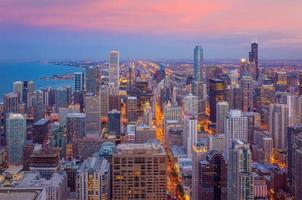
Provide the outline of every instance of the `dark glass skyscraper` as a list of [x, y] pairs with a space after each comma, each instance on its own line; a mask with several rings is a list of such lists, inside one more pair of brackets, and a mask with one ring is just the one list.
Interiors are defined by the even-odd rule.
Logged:
[[258, 58], [258, 44], [255, 40], [253, 43], [252, 41], [251, 47], [251, 51], [249, 53], [249, 62], [254, 62], [256, 65], [256, 80], [258, 80], [259, 76], [260, 71], [259, 73]]
[[224, 81], [220, 79], [211, 79], [210, 82], [210, 88], [209, 95], [210, 101], [209, 99], [210, 105], [210, 119], [212, 122], [216, 122], [216, 106], [217, 102], [226, 100], [225, 99], [224, 92], [225, 85], [224, 87]]

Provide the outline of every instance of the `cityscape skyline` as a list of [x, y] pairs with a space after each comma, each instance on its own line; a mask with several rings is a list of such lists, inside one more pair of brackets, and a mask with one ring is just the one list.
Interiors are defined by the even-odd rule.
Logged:
[[54, 60], [71, 59], [89, 59], [96, 60], [108, 58], [106, 52], [115, 49], [121, 51], [121, 60], [128, 59], [192, 59], [191, 48], [197, 44], [202, 45], [205, 50], [205, 59], [234, 59], [240, 57], [248, 57], [245, 51], [250, 41], [257, 40], [261, 44], [260, 59], [298, 59], [302, 50], [301, 46], [302, 40], [300, 34], [302, 27], [299, 22], [300, 16], [298, 8], [302, 6], [302, 2], [296, 1], [289, 3], [285, 1], [242, 1], [234, 0], [226, 2], [210, 1], [154, 1], [150, 2], [132, 1], [98, 1], [94, 0], [82, 1], [46, 2], [41, 3], [31, 0], [24, 2], [19, 0], [9, 1], [5, 0], [0, 2], [1, 16], [0, 21], [0, 34], [2, 42], [0, 50], [0, 61]]

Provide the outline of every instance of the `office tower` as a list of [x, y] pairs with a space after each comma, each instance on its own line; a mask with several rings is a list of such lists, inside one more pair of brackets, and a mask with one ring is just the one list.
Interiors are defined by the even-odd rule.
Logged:
[[66, 108], [68, 105], [68, 97], [67, 88], [59, 87], [61, 88], [57, 88], [55, 94], [55, 100], [56, 108], [56, 112], [58, 112], [60, 107]]
[[113, 110], [108, 112], [108, 131], [110, 135], [120, 136], [121, 134], [121, 112], [116, 110]]
[[276, 73], [274, 78], [274, 82], [276, 87], [276, 91], [286, 92], [288, 88], [288, 82], [287, 77], [288, 79], [288, 74], [285, 72], [279, 71], [277, 72]]
[[258, 43], [255, 41], [254, 40], [251, 44], [251, 51], [249, 53], [249, 61], [250, 63], [254, 62], [256, 65], [256, 80], [258, 80], [260, 73], [258, 59]]
[[284, 149], [287, 148], [287, 129], [289, 120], [288, 117], [289, 117], [288, 110], [288, 106], [283, 104], [271, 104], [270, 108], [269, 121], [269, 129], [273, 139], [274, 148], [280, 149]]
[[263, 162], [270, 163], [273, 153], [273, 142], [272, 137], [271, 137], [269, 132], [267, 131], [265, 131], [255, 130], [253, 136], [253, 150], [252, 148], [253, 154], [253, 161], [259, 162]]
[[18, 113], [19, 100], [18, 100], [19, 98], [17, 93], [9, 93], [4, 95], [4, 114], [13, 113]]
[[219, 79], [211, 79], [210, 82], [209, 94], [210, 110], [210, 119], [212, 122], [216, 122], [216, 106], [217, 102], [226, 100], [225, 99], [224, 94], [224, 90], [225, 88], [223, 80]]
[[144, 125], [137, 125], [136, 128], [135, 139], [135, 143], [143, 143], [157, 139], [156, 138], [156, 129], [152, 127]]
[[80, 138], [85, 137], [86, 135], [86, 114], [84, 113], [68, 113], [67, 116], [67, 121], [66, 125], [67, 131], [67, 141], [68, 143], [71, 142], [73, 137]]
[[225, 138], [224, 134], [216, 134], [214, 135], [210, 135], [209, 138], [209, 144], [208, 146], [209, 150], [216, 150], [222, 152], [224, 152], [225, 148]]
[[244, 76], [248, 76], [250, 75], [248, 69], [248, 63], [246, 59], [242, 58], [240, 61], [240, 77]]
[[199, 200], [204, 198], [200, 195], [201, 171], [200, 164], [200, 162], [204, 159], [205, 159], [208, 152], [208, 141], [204, 138], [203, 138], [196, 141], [195, 142], [192, 147], [192, 200]]
[[86, 122], [86, 136], [89, 137], [98, 137], [100, 134], [101, 128], [101, 124], [100, 101], [99, 96], [93, 95], [92, 93], [85, 95], [85, 104]]
[[253, 95], [254, 91], [253, 86], [253, 80], [251, 76], [242, 76], [240, 82], [241, 93], [242, 105], [242, 111], [244, 112], [248, 112], [253, 111]]
[[127, 118], [128, 122], [136, 122], [137, 120], [137, 110], [138, 112], [137, 103], [137, 97], [133, 96], [128, 96], [127, 99], [126, 106]]
[[66, 157], [65, 152], [66, 154], [66, 140], [65, 127], [59, 124], [61, 123], [57, 122], [53, 122], [50, 127], [50, 131], [48, 135], [48, 139], [49, 143], [48, 146], [51, 148], [56, 148], [60, 150], [60, 157]]
[[205, 159], [200, 162], [200, 174], [201, 178], [200, 193], [200, 197], [204, 197], [201, 199], [208, 200], [218, 199], [223, 200], [227, 200], [227, 166], [226, 161], [222, 153], [214, 150], [209, 152]]
[[192, 158], [192, 153], [193, 143], [194, 145], [197, 139], [197, 121], [196, 117], [189, 115], [185, 115], [184, 118], [184, 125], [183, 134], [184, 132], [183, 139], [183, 143], [186, 150], [187, 154], [189, 158]]
[[287, 103], [289, 115], [289, 126], [291, 126], [298, 125], [302, 123], [302, 98], [301, 96], [297, 96], [289, 95], [287, 97]]
[[13, 82], [13, 92], [18, 94], [18, 96], [19, 102], [23, 102], [23, 95], [24, 85], [23, 81], [15, 81], [17, 82]]
[[220, 101], [222, 102], [218, 102], [216, 106], [216, 133], [224, 133], [224, 119], [226, 115], [229, 111], [229, 103], [225, 101]]
[[49, 119], [43, 118], [33, 124], [33, 143], [35, 143], [44, 144], [44, 140], [45, 140], [49, 131], [49, 127], [51, 122], [50, 121]]
[[253, 137], [254, 133], [255, 130], [260, 128], [261, 126], [261, 117], [260, 113], [254, 112], [243, 112], [243, 116], [247, 117], [248, 123], [248, 138], [247, 142], [251, 144], [254, 144], [253, 140], [254, 136]]
[[40, 90], [38, 90], [34, 92], [33, 95], [32, 103], [33, 107], [33, 117], [35, 123], [37, 121], [44, 117], [45, 107], [43, 99], [44, 101], [44, 93]]
[[164, 111], [164, 117], [165, 121], [174, 121], [178, 122], [182, 121], [182, 108], [178, 106], [173, 106], [169, 103], [165, 106]]
[[152, 127], [153, 122], [153, 118], [152, 109], [149, 103], [150, 102], [147, 102], [144, 107], [143, 120], [143, 124], [148, 126]]
[[107, 119], [108, 115], [109, 107], [109, 91], [107, 86], [103, 85], [102, 87], [101, 85], [100, 92], [100, 96], [101, 112], [101, 118], [103, 119]]
[[109, 91], [109, 98], [108, 96], [109, 101], [108, 106], [108, 110], [110, 111], [115, 109], [116, 110], [121, 110], [121, 100], [120, 96]]
[[6, 142], [8, 150], [8, 156], [9, 164], [12, 165], [22, 165], [23, 163], [23, 149], [26, 136], [26, 118], [23, 114], [10, 113], [7, 118], [6, 121]]
[[225, 117], [224, 125], [225, 143], [225, 154], [228, 161], [229, 157], [229, 150], [231, 146], [233, 140], [241, 140], [247, 142], [248, 136], [248, 124], [247, 117], [243, 115], [241, 111], [239, 110], [230, 110], [230, 111]]
[[[117, 146], [115, 151], [113, 155], [113, 161], [112, 165], [113, 170], [112, 174], [113, 178], [112, 186], [113, 194], [112, 200], [127, 199], [146, 199], [167, 200], [167, 159], [166, 154], [164, 148], [160, 144], [156, 143], [146, 143], [144, 144], [121, 144]], [[128, 170], [123, 170], [126, 169], [122, 166], [127, 166]]]
[[267, 125], [269, 124], [269, 115], [270, 105], [275, 103], [275, 88], [273, 84], [263, 84], [260, 88], [260, 109], [258, 106], [257, 111], [257, 112], [261, 113], [264, 124]]
[[100, 85], [100, 72], [99, 68], [91, 66], [86, 69], [86, 80], [85, 78], [86, 84], [86, 93], [92, 93], [97, 94], [99, 93]]
[[198, 98], [195, 96], [191, 94], [190, 94], [186, 96], [185, 96], [183, 101], [184, 107], [184, 115], [192, 115], [197, 116], [198, 112]]
[[[301, 148], [296, 150], [296, 163], [295, 173], [296, 179], [295, 177], [294, 187], [295, 191], [294, 196], [296, 200], [301, 200], [302, 198], [302, 192], [301, 188], [302, 182], [302, 150]], [[302, 141], [302, 138], [299, 139]]]
[[203, 53], [203, 48], [200, 46], [196, 46], [194, 49], [194, 80], [197, 81], [201, 81], [202, 79], [202, 74], [203, 58], [204, 60]]
[[109, 61], [109, 84], [113, 85], [113, 86], [115, 89], [116, 94], [120, 93], [119, 92], [119, 76], [120, 72], [119, 61], [119, 52], [117, 51], [112, 51], [110, 52]]
[[76, 189], [77, 193], [77, 197], [80, 199], [92, 199], [97, 200], [110, 199], [110, 166], [107, 160], [105, 159], [100, 158], [97, 156], [93, 156], [84, 161], [77, 172], [77, 187]]
[[72, 87], [70, 86], [66, 86], [65, 89], [66, 87], [67, 99], [67, 105], [71, 105], [72, 103], [72, 93], [73, 95], [72, 91]]
[[204, 85], [202, 81], [195, 81], [193, 82], [192, 91], [193, 95], [197, 97], [198, 101], [198, 115], [199, 119], [202, 119], [205, 115], [206, 99], [204, 95]]
[[287, 147], [288, 149], [288, 176], [289, 184], [292, 192], [293, 194], [295, 190], [294, 186], [295, 184], [296, 174], [296, 167], [300, 164], [296, 162], [297, 155], [296, 157], [297, 150], [301, 149], [302, 147], [302, 126], [300, 125], [298, 126], [292, 126], [288, 127], [288, 135], [287, 133], [288, 143]]
[[232, 91], [233, 101], [233, 107], [230, 109], [237, 109], [242, 110], [242, 101], [243, 103], [242, 96], [242, 91], [239, 85], [237, 85], [233, 87], [231, 93]]
[[228, 200], [254, 200], [254, 183], [252, 171], [252, 154], [250, 150], [249, 144], [244, 142], [240, 140], [233, 140], [230, 150], [230, 157], [228, 161]]
[[85, 87], [85, 77], [83, 72], [75, 72], [74, 75], [74, 90], [75, 92], [80, 91], [84, 91]]

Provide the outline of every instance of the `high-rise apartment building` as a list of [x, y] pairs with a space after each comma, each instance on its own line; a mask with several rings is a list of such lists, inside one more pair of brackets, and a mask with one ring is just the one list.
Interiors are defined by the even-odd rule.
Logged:
[[220, 133], [218, 134], [224, 133], [224, 119], [226, 115], [229, 111], [229, 103], [225, 101], [220, 101], [222, 102], [218, 102], [216, 106], [216, 133]]
[[113, 169], [112, 176], [113, 181], [112, 186], [113, 193], [112, 198], [114, 200], [127, 199], [132, 200], [130, 199], [163, 200], [167, 200], [167, 160], [165, 150], [160, 144], [156, 143], [132, 144], [128, 144], [122, 144], [118, 145], [113, 155], [112, 164]]
[[281, 149], [286, 149], [287, 147], [287, 129], [289, 120], [288, 117], [289, 117], [288, 110], [288, 106], [283, 104], [272, 104], [270, 105], [269, 124], [269, 129], [273, 139], [273, 142], [274, 148]]
[[254, 200], [254, 179], [252, 171], [252, 154], [250, 150], [249, 144], [244, 142], [240, 140], [233, 140], [230, 150], [230, 157], [228, 161], [228, 200]]
[[111, 86], [112, 84], [115, 89], [116, 94], [118, 94], [119, 90], [119, 76], [120, 72], [119, 61], [119, 52], [117, 51], [111, 51], [109, 57], [109, 83]]
[[23, 102], [23, 96], [24, 86], [24, 82], [22, 81], [17, 81], [13, 83], [13, 92], [18, 94], [19, 100], [19, 102]]
[[226, 115], [224, 123], [225, 144], [225, 153], [227, 161], [229, 158], [229, 149], [231, 148], [232, 142], [232, 141], [237, 139], [240, 140], [247, 142], [248, 136], [248, 124], [247, 117], [242, 114], [241, 110], [230, 110], [230, 112]]
[[242, 76], [240, 82], [241, 93], [242, 107], [242, 111], [247, 112], [253, 111], [253, 95], [254, 91], [253, 86], [253, 78], [250, 76]]
[[82, 163], [82, 164], [77, 172], [77, 195], [79, 199], [88, 200], [88, 199], [99, 200], [109, 200], [110, 198], [110, 166], [109, 162], [105, 159], [101, 158], [97, 155], [96, 156], [90, 157]]
[[4, 95], [4, 114], [13, 113], [18, 113], [19, 99], [19, 98], [17, 93], [9, 93]]

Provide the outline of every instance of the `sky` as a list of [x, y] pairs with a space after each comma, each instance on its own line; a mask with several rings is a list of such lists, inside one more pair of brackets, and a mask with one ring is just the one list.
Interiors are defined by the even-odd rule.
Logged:
[[192, 59], [194, 45], [203, 45], [205, 59], [238, 59], [242, 57], [247, 57], [251, 42], [256, 39], [259, 44], [259, 57], [263, 59], [300, 59], [302, 54], [302, 0], [296, 0], [150, 0], [0, 0], [0, 61], [56, 60], [103, 60], [108, 59], [109, 50], [119, 50], [121, 59]]

